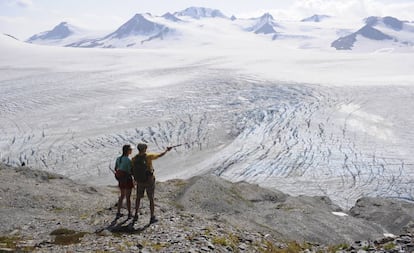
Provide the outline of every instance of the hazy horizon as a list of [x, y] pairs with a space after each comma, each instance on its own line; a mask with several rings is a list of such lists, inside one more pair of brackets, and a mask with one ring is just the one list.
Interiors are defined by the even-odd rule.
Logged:
[[73, 1], [20, 0], [5, 0], [0, 3], [0, 32], [9, 34], [24, 40], [37, 33], [50, 30], [59, 23], [65, 21], [78, 26], [93, 30], [113, 30], [120, 26], [135, 14], [148, 12], [154, 15], [162, 15], [167, 12], [175, 12], [193, 6], [218, 9], [228, 16], [235, 15], [242, 18], [259, 16], [266, 12], [271, 13], [277, 19], [285, 19], [298, 20], [314, 14], [323, 14], [341, 17], [349, 17], [349, 19], [361, 19], [368, 16], [395, 16], [401, 19], [413, 20], [412, 15], [414, 11], [414, 2], [407, 0], [399, 0], [395, 1], [385, 0], [353, 0], [349, 1], [341, 0], [302, 0], [269, 2], [264, 0], [256, 1], [193, 1], [168, 2], [161, 0], [139, 3], [132, 0], [126, 0], [121, 3], [114, 1], [103, 1], [91, 0], [79, 2]]

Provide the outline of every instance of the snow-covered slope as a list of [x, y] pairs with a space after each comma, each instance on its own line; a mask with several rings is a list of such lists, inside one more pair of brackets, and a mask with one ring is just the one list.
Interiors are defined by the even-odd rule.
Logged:
[[172, 14], [169, 12], [168, 12], [163, 15], [161, 16], [166, 19], [174, 22], [178, 22], [182, 21], [182, 20], [178, 18], [173, 14]]
[[260, 18], [254, 19], [255, 21], [254, 25], [248, 29], [250, 30], [257, 34], [275, 34], [276, 32], [276, 27], [278, 26], [274, 19], [272, 15], [268, 13], [264, 13]]
[[73, 25], [66, 22], [62, 22], [52, 29], [52, 30], [33, 35], [27, 41], [27, 42], [35, 44], [50, 45], [65, 46], [80, 40], [84, 40], [89, 38], [93, 38], [99, 36], [99, 32], [90, 31]]
[[115, 31], [100, 39], [86, 40], [75, 43], [70, 44], [69, 46], [76, 47], [98, 47], [111, 48], [128, 47], [132, 47], [143, 44], [144, 42], [149, 41], [156, 39], [162, 39], [172, 33], [171, 29], [166, 26], [166, 25], [155, 22], [153, 17], [149, 14], [135, 14], [132, 18], [122, 25]]
[[[74, 179], [100, 184], [116, 184], [109, 168], [125, 143], [135, 144], [144, 141], [148, 143], [150, 151], [159, 151], [172, 144], [185, 144], [154, 163], [158, 180], [181, 177], [185, 178], [209, 171], [235, 181], [243, 180], [295, 194], [316, 195], [327, 195], [343, 207], [348, 207], [360, 196], [387, 196], [414, 199], [413, 122], [412, 118], [414, 77], [412, 71], [414, 64], [412, 54], [347, 54], [274, 47], [275, 40], [256, 40], [258, 34], [239, 32], [248, 35], [247, 40], [225, 46], [229, 41], [223, 39], [220, 33], [211, 33], [211, 44], [202, 45], [188, 43], [184, 48], [130, 49], [117, 50], [46, 47], [20, 42], [2, 34], [0, 39], [0, 160], [9, 164], [27, 164], [64, 174]], [[215, 26], [224, 30], [228, 27]]]
[[346, 36], [339, 38], [330, 45], [338, 50], [362, 50], [364, 51], [376, 49], [387, 49], [394, 50], [399, 48], [406, 49], [412, 49], [414, 45], [414, 26], [405, 22], [399, 20], [393, 17], [386, 17], [382, 18], [378, 17], [370, 17], [365, 20], [365, 25], [357, 31]]
[[316, 14], [314, 15], [309, 17], [301, 20], [301, 22], [320, 22], [326, 19], [330, 18], [330, 16], [328, 15], [320, 15]]

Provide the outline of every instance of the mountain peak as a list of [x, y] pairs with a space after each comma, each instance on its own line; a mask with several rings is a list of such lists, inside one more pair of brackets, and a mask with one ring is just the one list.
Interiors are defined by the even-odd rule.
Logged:
[[202, 7], [188, 7], [190, 8], [186, 8], [185, 10], [174, 13], [174, 15], [181, 16], [188, 16], [196, 19], [205, 18], [213, 18], [217, 17], [222, 18], [227, 18], [220, 10]]
[[371, 19], [369, 24], [367, 24], [356, 32], [353, 33], [347, 36], [343, 37], [340, 38], [331, 43], [331, 46], [337, 49], [338, 50], [351, 50], [356, 42], [357, 40], [357, 35], [359, 35], [371, 40], [381, 41], [384, 40], [389, 40], [393, 39], [392, 37], [372, 27], [372, 22], [375, 20]]
[[269, 13], [264, 13], [260, 18], [261, 20], [265, 20], [272, 21], [274, 20], [273, 16]]
[[328, 15], [320, 15], [316, 14], [314, 15], [309, 17], [301, 20], [301, 22], [320, 22], [325, 19], [331, 17]]
[[165, 26], [161, 24], [156, 23], [149, 20], [142, 14], [135, 14], [132, 18], [125, 23], [114, 32], [105, 37], [106, 38], [117, 38], [119, 39], [130, 36], [145, 35], [152, 35], [152, 34], [160, 32]]
[[161, 16], [164, 18], [171, 21], [176, 22], [182, 21], [182, 20], [178, 18], [174, 15], [169, 12], [168, 12], [163, 15]]
[[274, 20], [273, 16], [269, 13], [265, 13], [259, 18], [258, 19], [257, 23], [252, 27], [249, 29], [255, 32], [253, 33], [260, 34], [272, 34], [276, 33], [276, 31], [274, 27], [278, 25], [274, 22]]
[[51, 30], [37, 34], [34, 35], [28, 39], [28, 42], [32, 42], [36, 40], [54, 40], [63, 39], [75, 33], [75, 28], [72, 26], [67, 22], [61, 22]]
[[366, 25], [370, 26], [371, 27], [379, 25], [383, 25], [396, 31], [399, 31], [403, 29], [403, 26], [404, 22], [396, 18], [390, 16], [382, 17], [370, 16], [364, 20]]

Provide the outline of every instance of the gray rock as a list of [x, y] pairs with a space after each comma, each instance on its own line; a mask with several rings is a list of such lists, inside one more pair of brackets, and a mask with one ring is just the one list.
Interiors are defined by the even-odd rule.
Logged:
[[379, 224], [385, 228], [389, 232], [395, 234], [399, 234], [403, 232], [405, 226], [411, 222], [414, 222], [414, 203], [407, 202], [394, 199], [378, 198], [365, 197], [358, 200], [353, 208], [350, 209], [350, 214], [355, 217], [364, 219], [374, 223]]

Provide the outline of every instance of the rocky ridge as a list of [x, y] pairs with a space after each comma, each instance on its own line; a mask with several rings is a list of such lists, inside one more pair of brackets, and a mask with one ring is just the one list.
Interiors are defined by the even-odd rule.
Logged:
[[134, 221], [125, 217], [115, 220], [116, 204], [118, 190], [115, 186], [101, 187], [82, 185], [59, 175], [31, 169], [27, 167], [14, 168], [0, 165], [0, 251], [35, 252], [366, 252], [414, 252], [414, 204], [395, 200], [372, 198], [360, 199], [349, 212], [342, 210], [325, 197], [293, 197], [281, 192], [267, 190], [244, 182], [230, 183], [210, 174], [186, 180], [172, 180], [157, 184], [156, 197], [156, 212], [160, 222], [149, 224], [148, 201], [144, 200], [138, 221]]

